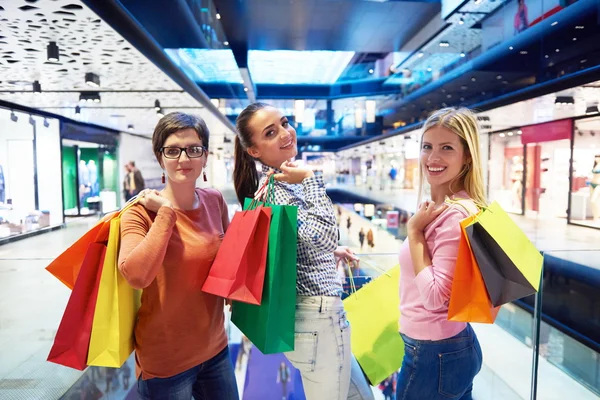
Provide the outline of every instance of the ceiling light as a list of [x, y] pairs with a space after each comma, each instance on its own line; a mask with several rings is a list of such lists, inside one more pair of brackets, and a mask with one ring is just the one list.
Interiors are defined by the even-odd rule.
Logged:
[[134, 128], [135, 127], [131, 124], [129, 124], [127, 128], [130, 132], [133, 132]]
[[163, 108], [159, 108], [157, 111], [157, 116], [161, 118], [164, 117], [164, 113], [162, 109]]
[[57, 42], [49, 42], [48, 46], [47, 47], [47, 60], [51, 62], [58, 62], [59, 60], [59, 49], [56, 43]]
[[503, 138], [506, 136], [504, 133], [500, 133], [499, 135], [502, 139]]
[[462, 97], [460, 99], [461, 102], [465, 101], [465, 99], [466, 98]]
[[586, 63], [587, 61], [587, 59], [583, 59], [579, 62], [582, 63]]
[[41, 93], [42, 91], [40, 82], [37, 80], [35, 80], [32, 85], [33, 91], [35, 93]]
[[221, 19], [221, 17], [220, 13], [217, 12], [216, 15], [216, 19], [219, 20]]
[[522, 55], [526, 55], [529, 53], [527, 52], [529, 51], [524, 50], [520, 51], [520, 54]]
[[460, 55], [462, 58], [466, 57], [466, 54], [463, 52], [462, 51]]
[[522, 130], [518, 130], [517, 133], [518, 135], [522, 135], [523, 131], [522, 133]]
[[481, 3], [483, 1], [481, 0], [476, 0], [473, 2], [477, 5]]
[[562, 105], [574, 104], [574, 97], [572, 96], [557, 96], [555, 100], [555, 104]]
[[549, 55], [545, 55], [545, 58], [548, 59], [549, 57]]
[[461, 91], [462, 89], [463, 91], [468, 89], [468, 86], [464, 85], [462, 85], [461, 87]]
[[574, 41], [577, 41], [577, 38], [575, 37], [574, 36], [572, 40]]
[[80, 93], [80, 102], [92, 102], [99, 103], [102, 101], [101, 100], [99, 92], [93, 91], [86, 91]]
[[473, 76], [471, 79], [472, 82], [475, 82], [476, 80], [475, 76], [474, 78]]
[[229, 46], [229, 42], [227, 41], [225, 41], [224, 44], [225, 46]]
[[556, 26], [558, 23], [558, 21], [555, 21], [551, 23], [551, 26]]
[[11, 111], [10, 119], [14, 122], [17, 122], [18, 121], [18, 117], [17, 116], [14, 112], [15, 111]]
[[369, 69], [369, 74], [373, 74], [374, 72], [374, 70], [373, 69]]
[[502, 75], [497, 75], [497, 77], [495, 77], [499, 80], [502, 79]]
[[425, 55], [424, 54], [423, 52], [419, 52], [418, 55], [419, 58], [421, 58]]
[[597, 103], [596, 105], [588, 106], [586, 109], [586, 115], [598, 113], [599, 111]]
[[510, 45], [509, 50], [513, 50], [514, 48], [515, 47], [511, 46]]
[[244, 91], [247, 92], [248, 92], [249, 89], [246, 87], [244, 87]]
[[584, 26], [576, 26], [575, 29], [582, 30], [580, 29], [584, 29]]
[[509, 136], [513, 136], [513, 132], [511, 131], [510, 133], [509, 131], [507, 135]]
[[449, 42], [445, 41], [441, 41], [439, 44], [440, 47], [449, 47], [450, 43], [449, 45]]
[[464, 23], [464, 18], [460, 17], [462, 18], [460, 18], [458, 23], [460, 24], [458, 25], [463, 25]]
[[487, 94], [485, 93], [487, 92], [483, 91], [482, 90], [481, 95], [485, 95], [484, 96]]
[[100, 85], [100, 79], [98, 75], [94, 73], [90, 72], [89, 72], [85, 74], [85, 83], [90, 86], [93, 87], [99, 87]]
[[156, 111], [159, 111], [161, 108], [160, 102], [157, 98], [157, 100], [155, 100], [154, 107]]
[[428, 72], [432, 72], [432, 68], [430, 67], [428, 67], [427, 70]]
[[557, 48], [555, 51], [558, 53], [559, 51], [560, 53], [560, 49]]
[[50, 124], [46, 118], [44, 118], [43, 123], [44, 127], [48, 128]]

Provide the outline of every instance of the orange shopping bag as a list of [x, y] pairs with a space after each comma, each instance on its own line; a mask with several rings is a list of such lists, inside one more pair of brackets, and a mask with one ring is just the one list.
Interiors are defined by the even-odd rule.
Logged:
[[500, 307], [493, 307], [477, 262], [473, 253], [465, 230], [467, 226], [471, 225], [477, 217], [477, 215], [473, 215], [461, 221], [461, 235], [449, 304], [448, 317], [449, 321], [465, 322], [494, 323]]
[[99, 222], [72, 245], [49, 264], [45, 269], [52, 274], [70, 289], [73, 289], [80, 270], [86, 256], [90, 244], [95, 243], [106, 243], [108, 240], [108, 236], [110, 224], [110, 220], [119, 213], [118, 212], [109, 214], [102, 218]]
[[116, 217], [132, 206], [137, 203], [138, 199], [134, 197], [120, 210], [105, 215], [99, 222], [72, 245], [49, 264], [45, 269], [52, 274], [70, 289], [73, 289], [80, 270], [86, 256], [90, 244], [97, 243], [107, 244], [110, 231], [110, 222]]

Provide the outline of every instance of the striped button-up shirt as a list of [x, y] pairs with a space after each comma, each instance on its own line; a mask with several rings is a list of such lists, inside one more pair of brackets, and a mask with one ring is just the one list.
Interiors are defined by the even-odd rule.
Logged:
[[[338, 228], [333, 205], [326, 192], [322, 177], [316, 176], [302, 180], [302, 184], [290, 184], [283, 182], [275, 181], [274, 196], [274, 204], [298, 206], [297, 280], [297, 294], [303, 296], [340, 296], [342, 292], [342, 286], [339, 276], [336, 271], [336, 265], [333, 253], [338, 244]], [[262, 165], [264, 174], [272, 168]], [[267, 180], [265, 175], [261, 178], [260, 187]], [[281, 173], [281, 170], [274, 169], [275, 173]]]

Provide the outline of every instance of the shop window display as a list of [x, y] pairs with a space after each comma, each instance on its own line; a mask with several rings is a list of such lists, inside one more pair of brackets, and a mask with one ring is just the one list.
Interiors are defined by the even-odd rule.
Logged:
[[600, 228], [600, 118], [591, 118], [577, 121], [575, 130], [573, 156], [573, 174], [571, 182], [571, 194], [570, 223]]
[[489, 166], [489, 195], [490, 199], [496, 201], [508, 212], [520, 214], [523, 212], [522, 205], [524, 190], [523, 174], [524, 170], [524, 149], [519, 135], [513, 133], [509, 136], [506, 132], [499, 134], [492, 134], [490, 139], [491, 143]]
[[68, 216], [88, 215], [111, 211], [117, 207], [118, 177], [115, 154], [113, 149], [105, 148], [97, 144], [64, 140], [63, 145], [63, 184], [65, 188], [65, 206], [64, 213]]
[[51, 226], [63, 224], [61, 189], [60, 184], [51, 179], [51, 175], [60, 176], [58, 121], [48, 119], [46, 124], [42, 123], [44, 119], [0, 108], [0, 239], [27, 233]]

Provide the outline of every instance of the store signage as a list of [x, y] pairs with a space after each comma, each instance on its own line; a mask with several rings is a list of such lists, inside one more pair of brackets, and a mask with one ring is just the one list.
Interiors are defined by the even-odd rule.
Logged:
[[399, 212], [397, 211], [388, 211], [386, 215], [387, 221], [387, 228], [398, 228], [399, 226]]
[[573, 122], [571, 119], [566, 119], [528, 126], [521, 128], [522, 133], [521, 138], [522, 144], [537, 143], [553, 141], [566, 139], [570, 139], [572, 134]]

